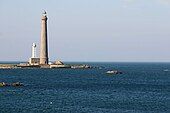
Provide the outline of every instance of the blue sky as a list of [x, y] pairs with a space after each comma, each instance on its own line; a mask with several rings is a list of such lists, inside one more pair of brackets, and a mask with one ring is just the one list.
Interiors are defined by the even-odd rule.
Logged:
[[109, 61], [113, 62], [117, 61], [128, 62], [134, 61], [135, 62], [170, 62], [170, 0], [26, 0], [0, 0], [0, 40], [0, 61], [27, 61], [31, 54], [31, 46], [34, 41], [38, 45], [37, 54], [39, 57], [39, 47], [41, 24], [41, 16], [43, 9], [47, 10], [48, 16], [48, 27], [49, 49], [50, 60], [75, 61]]

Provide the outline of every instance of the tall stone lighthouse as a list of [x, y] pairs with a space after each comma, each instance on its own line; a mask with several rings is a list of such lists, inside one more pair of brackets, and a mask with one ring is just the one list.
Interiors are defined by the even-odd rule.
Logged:
[[47, 32], [47, 14], [45, 10], [42, 15], [41, 22], [41, 34], [40, 49], [40, 64], [43, 65], [47, 65], [48, 63], [48, 47]]

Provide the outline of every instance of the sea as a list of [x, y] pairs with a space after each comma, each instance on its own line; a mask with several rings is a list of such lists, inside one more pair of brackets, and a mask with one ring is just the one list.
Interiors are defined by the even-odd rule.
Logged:
[[[97, 67], [92, 69], [40, 69], [36, 68], [28, 69], [0, 69], [0, 82], [8, 82], [6, 83], [20, 82], [24, 84], [24, 86], [18, 87], [0, 87], [0, 113], [170, 113], [170, 63], [122, 63], [95, 62], [91, 63], [86, 62], [72, 63], [73, 64], [85, 64]], [[105, 74], [109, 70], [118, 70], [124, 73], [122, 74]]]

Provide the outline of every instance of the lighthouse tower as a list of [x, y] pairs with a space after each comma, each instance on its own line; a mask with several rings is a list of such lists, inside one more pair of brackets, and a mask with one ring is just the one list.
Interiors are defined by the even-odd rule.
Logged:
[[41, 34], [40, 49], [40, 64], [43, 65], [48, 65], [48, 47], [47, 32], [47, 14], [45, 10], [42, 15], [41, 22]]
[[32, 65], [39, 65], [40, 63], [40, 59], [36, 57], [36, 44], [34, 42], [32, 45], [32, 54], [30, 59], [29, 60], [29, 64]]
[[32, 57], [30, 58], [36, 58], [36, 44], [34, 42], [32, 45]]

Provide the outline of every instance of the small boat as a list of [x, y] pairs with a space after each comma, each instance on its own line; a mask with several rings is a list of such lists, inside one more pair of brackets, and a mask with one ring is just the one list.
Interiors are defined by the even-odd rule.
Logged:
[[110, 70], [112, 71], [107, 71], [106, 74], [122, 74], [122, 72], [120, 71], [114, 70]]

